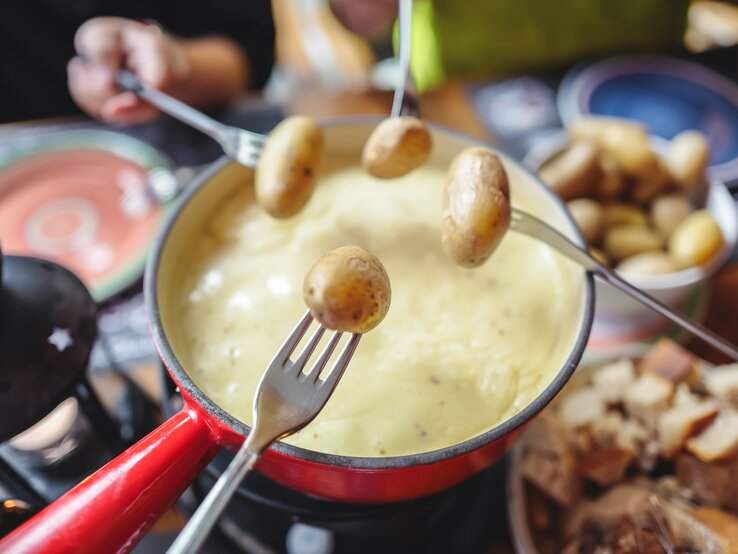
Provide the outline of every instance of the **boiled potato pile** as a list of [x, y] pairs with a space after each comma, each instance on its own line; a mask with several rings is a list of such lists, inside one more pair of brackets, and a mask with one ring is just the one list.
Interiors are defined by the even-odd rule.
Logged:
[[640, 124], [612, 118], [591, 117], [582, 119], [571, 126], [568, 132], [573, 143], [566, 150], [545, 164], [539, 171], [541, 178], [564, 200], [594, 256], [624, 274], [649, 275], [664, 274], [704, 264], [713, 258], [724, 244], [720, 228], [708, 210], [701, 209], [707, 189], [705, 171], [710, 156], [706, 138], [698, 131], [686, 131], [674, 137], [662, 158], [651, 150], [647, 131]]
[[420, 119], [409, 116], [401, 116], [384, 119], [373, 131], [362, 150], [362, 166], [371, 175], [378, 178], [389, 179], [403, 176], [426, 162], [430, 154], [432, 146], [432, 141], [430, 133], [425, 125]]
[[448, 170], [442, 198], [442, 219], [441, 223], [442, 245], [445, 251], [457, 264], [467, 267], [477, 267], [487, 260], [499, 243], [510, 225], [511, 213], [509, 183], [507, 174], [498, 156], [485, 147], [472, 147], [461, 152], [454, 159]]
[[364, 333], [376, 327], [385, 317], [389, 309], [391, 298], [391, 289], [388, 275], [380, 260], [368, 251], [356, 246], [344, 246], [331, 251], [319, 258], [306, 275], [303, 285], [303, 293], [304, 299], [314, 318], [327, 328], [338, 331], [356, 333]]
[[312, 194], [315, 185], [317, 170], [320, 163], [324, 144], [323, 131], [316, 121], [306, 116], [293, 116], [285, 119], [269, 134], [263, 148], [255, 173], [255, 190], [257, 203], [273, 217], [281, 219], [288, 218], [299, 212], [307, 202]]

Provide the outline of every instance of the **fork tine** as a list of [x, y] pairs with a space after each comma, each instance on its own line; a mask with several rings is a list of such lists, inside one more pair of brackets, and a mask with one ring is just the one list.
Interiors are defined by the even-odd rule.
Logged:
[[297, 374], [301, 373], [307, 362], [317, 346], [325, 331], [325, 327], [321, 325], [316, 330], [308, 343], [304, 348], [296, 360], [295, 360], [290, 368], [290, 372], [293, 372]]
[[357, 347], [362, 335], [357, 333], [354, 333], [344, 348], [339, 358], [331, 370], [326, 378], [319, 386], [333, 388], [342, 375], [354, 353]]
[[326, 365], [341, 338], [342, 334], [341, 332], [335, 332], [319, 357], [308, 372], [306, 377], [310, 378], [313, 383], [317, 381], [323, 369]]
[[310, 325], [313, 319], [309, 309], [292, 331], [270, 363], [268, 367], [271, 370], [275, 365], [282, 369], [285, 364]]

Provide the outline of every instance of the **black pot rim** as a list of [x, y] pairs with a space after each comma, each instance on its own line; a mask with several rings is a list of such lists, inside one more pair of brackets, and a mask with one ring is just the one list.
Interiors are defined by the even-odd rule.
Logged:
[[[569, 379], [579, 363], [590, 334], [594, 313], [594, 277], [588, 272], [585, 279], [584, 315], [577, 338], [567, 359], [554, 378], [539, 395], [517, 414], [486, 432], [452, 446], [423, 453], [388, 457], [361, 457], [337, 455], [313, 451], [281, 442], [277, 443], [271, 448], [286, 456], [325, 465], [362, 470], [398, 469], [411, 466], [433, 464], [470, 453], [505, 437], [526, 423], [546, 406], [560, 391]], [[200, 174], [193, 183], [178, 200], [156, 240], [147, 264], [144, 280], [144, 291], [147, 316], [153, 337], [162, 360], [179, 385], [211, 415], [245, 437], [250, 431], [250, 427], [229, 414], [208, 397], [192, 380], [179, 362], [165, 334], [158, 305], [157, 288], [157, 278], [161, 257], [169, 236], [182, 210], [209, 180], [232, 161], [224, 155]], [[323, 126], [351, 125], [375, 123], [383, 118], [375, 116], [339, 117], [320, 120]], [[474, 145], [485, 146], [497, 151], [501, 151], [482, 140], [438, 125], [427, 124], [434, 131], [461, 138]], [[523, 166], [517, 164], [532, 177], [556, 205], [563, 209], [565, 215], [576, 228], [562, 201], [537, 177]], [[585, 244], [581, 234], [577, 232], [578, 243]]]

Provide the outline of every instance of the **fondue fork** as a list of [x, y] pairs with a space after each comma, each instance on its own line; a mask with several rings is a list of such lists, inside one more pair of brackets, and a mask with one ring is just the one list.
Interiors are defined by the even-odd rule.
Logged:
[[139, 96], [163, 112], [200, 131], [218, 142], [226, 155], [246, 167], [255, 168], [266, 137], [263, 135], [223, 124], [208, 116], [174, 97], [145, 85], [131, 72], [124, 70], [119, 70], [116, 75], [116, 83], [124, 90], [132, 92]]
[[734, 360], [738, 361], [738, 349], [734, 346], [703, 326], [624, 280], [619, 275], [597, 260], [584, 249], [576, 245], [570, 240], [549, 225], [529, 214], [513, 209], [511, 219], [511, 229], [540, 240], [544, 242], [577, 263], [596, 276], [660, 314], [709, 344], [716, 349]]
[[399, 15], [398, 19], [399, 35], [398, 55], [399, 77], [395, 89], [390, 117], [407, 116], [419, 117], [419, 100], [410, 68], [411, 46], [412, 0], [400, 0], [398, 9]]
[[254, 397], [252, 430], [232, 461], [167, 552], [171, 554], [193, 553], [197, 552], [243, 478], [249, 473], [265, 450], [275, 442], [302, 429], [317, 416], [334, 390], [358, 345], [361, 334], [352, 334], [335, 364], [323, 380], [320, 376], [342, 336], [342, 332], [335, 332], [308, 372], [302, 372], [325, 332], [325, 327], [319, 326], [295, 361], [291, 361], [290, 357], [313, 320], [309, 310], [287, 338], [261, 378]]

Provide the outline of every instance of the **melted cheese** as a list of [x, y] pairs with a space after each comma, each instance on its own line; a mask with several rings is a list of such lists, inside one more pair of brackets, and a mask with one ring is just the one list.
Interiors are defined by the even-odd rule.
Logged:
[[357, 244], [376, 254], [386, 266], [392, 285], [392, 304], [384, 323], [365, 335], [338, 388], [316, 421], [286, 441], [316, 451], [356, 456], [386, 456], [419, 453], [449, 446], [483, 433], [517, 413], [542, 392], [566, 360], [574, 340], [576, 325], [569, 325], [578, 298], [570, 263], [532, 239], [509, 232], [490, 260], [477, 270], [455, 266], [443, 253], [440, 243], [440, 199], [444, 171], [431, 167], [420, 168], [404, 178], [390, 181], [375, 180], [354, 166], [333, 168], [320, 179], [315, 195], [301, 214], [290, 220], [273, 220], [254, 204], [251, 190], [245, 190], [214, 214], [210, 228], [193, 240], [176, 303], [181, 324], [178, 356], [193, 379], [219, 405], [244, 422], [250, 423], [252, 399], [259, 377], [286, 336], [305, 310], [301, 292], [304, 275], [318, 257], [337, 246]]

